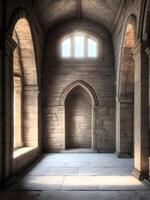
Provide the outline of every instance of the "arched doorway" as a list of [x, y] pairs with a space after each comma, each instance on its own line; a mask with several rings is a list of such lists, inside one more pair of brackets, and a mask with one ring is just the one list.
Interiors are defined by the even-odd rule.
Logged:
[[80, 86], [76, 86], [76, 87], [72, 89], [70, 93], [67, 96], [65, 103], [65, 113], [66, 139], [66, 148], [91, 148], [92, 146], [92, 104], [91, 99], [87, 91]]
[[[98, 104], [98, 100], [96, 95], [93, 89], [90, 85], [83, 81], [79, 80], [74, 82], [67, 87], [64, 91], [62, 95], [60, 104], [61, 108], [62, 118], [62, 130], [64, 137], [63, 143], [63, 147], [64, 149], [69, 148], [89, 148], [96, 149], [96, 141], [95, 124], [97, 108]], [[71, 142], [68, 146], [68, 141], [72, 141]], [[79, 136], [75, 138], [76, 134], [77, 135]], [[88, 123], [85, 123], [87, 119]], [[68, 120], [69, 118], [69, 122], [68, 124]]]
[[119, 157], [126, 157], [130, 156], [133, 157], [134, 147], [134, 63], [133, 52], [132, 52], [135, 45], [135, 18], [131, 17], [127, 24], [127, 25], [124, 37], [123, 47], [121, 61], [119, 73], [118, 88], [117, 111], [116, 130], [117, 128], [116, 146], [117, 152]]

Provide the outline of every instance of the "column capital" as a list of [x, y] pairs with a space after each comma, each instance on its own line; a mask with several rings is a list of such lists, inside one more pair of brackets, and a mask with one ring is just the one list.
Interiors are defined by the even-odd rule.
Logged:
[[100, 106], [95, 105], [91, 107], [94, 109], [98, 109]]
[[116, 97], [116, 102], [123, 103], [133, 103], [133, 97], [130, 95], [126, 95], [124, 96]]
[[38, 94], [40, 93], [40, 92], [37, 85], [24, 85], [23, 87], [24, 93], [30, 92], [36, 94], [34, 93]]
[[14, 76], [14, 83], [15, 91], [22, 92], [22, 82], [21, 77], [17, 76]]

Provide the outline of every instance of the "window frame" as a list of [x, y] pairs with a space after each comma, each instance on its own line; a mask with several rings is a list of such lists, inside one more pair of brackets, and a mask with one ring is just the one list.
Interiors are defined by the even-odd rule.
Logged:
[[[97, 60], [100, 56], [101, 48], [102, 48], [100, 44], [101, 43], [99, 39], [95, 36], [94, 36], [91, 34], [87, 32], [80, 31], [77, 31], [70, 33], [66, 35], [59, 40], [59, 46], [58, 44], [59, 52], [59, 56], [61, 59], [62, 60], [72, 60], [79, 61], [77, 60], [81, 61], [84, 60], [82, 61], [88, 60], [89, 62], [89, 60], [93, 61]], [[82, 57], [75, 57], [75, 44], [74, 40], [75, 36], [79, 36], [77, 35], [82, 36], [83, 34], [84, 38], [84, 56]], [[71, 42], [71, 56], [69, 57], [63, 57], [62, 54], [62, 45], [63, 41], [64, 41], [68, 39], [70, 38]], [[92, 57], [88, 56], [88, 39], [91, 39], [96, 42], [96, 48], [97, 54], [96, 52], [96, 57]]]

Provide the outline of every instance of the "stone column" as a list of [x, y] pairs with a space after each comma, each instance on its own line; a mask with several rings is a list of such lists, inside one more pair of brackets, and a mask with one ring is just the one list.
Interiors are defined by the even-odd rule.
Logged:
[[[149, 64], [149, 132], [150, 130], [150, 47], [147, 47], [149, 48], [145, 48], [147, 49], [145, 50], [148, 56]], [[149, 174], [150, 172], [150, 132], [149, 135], [149, 145], [148, 143], [149, 147], [148, 146], [149, 149]], [[149, 175], [150, 177], [150, 174]]]
[[22, 112], [23, 114], [22, 109], [22, 82], [21, 77], [16, 76], [15, 75], [13, 79], [14, 85], [14, 89], [13, 93], [14, 97], [13, 102], [14, 112], [13, 116], [14, 126], [14, 148], [22, 147], [23, 146], [22, 133]]
[[3, 91], [2, 93], [3, 89], [3, 74], [2, 76], [3, 72], [2, 68], [3, 64], [3, 52], [1, 48], [0, 50], [0, 184], [1, 186], [2, 176], [3, 160], [3, 154], [2, 156], [3, 148], [3, 135], [2, 137], [3, 129], [3, 110], [2, 112], [3, 106], [2, 104], [3, 100]]
[[39, 139], [38, 134], [38, 95], [39, 93], [38, 86], [34, 85], [28, 85], [23, 87], [23, 124], [23, 125], [24, 145], [28, 147], [38, 147], [38, 143]]
[[96, 131], [96, 125], [97, 127], [96, 123], [96, 119], [97, 115], [98, 106], [92, 106], [92, 149], [95, 150], [96, 150], [97, 146], [97, 142]]
[[65, 150], [66, 148], [66, 134], [65, 119], [65, 106], [61, 105], [63, 106], [59, 106], [60, 121], [61, 130], [62, 132], [62, 150]]
[[149, 71], [148, 60], [147, 56], [145, 52], [145, 45], [143, 41], [139, 41], [136, 46], [134, 50], [135, 67], [135, 71], [134, 84], [135, 85], [134, 90], [134, 120], [134, 170], [133, 174], [139, 179], [143, 179], [148, 178], [149, 166], [148, 156], [149, 156], [148, 152], [149, 126], [149, 75]]
[[12, 163], [13, 159], [13, 102], [13, 75], [13, 59], [12, 61], [13, 56], [13, 52], [16, 46], [16, 43], [12, 40], [11, 36], [7, 34], [7, 35], [3, 33], [1, 40], [2, 47], [3, 51], [3, 70], [2, 74], [3, 90], [2, 108], [3, 116], [3, 124], [2, 133], [3, 137], [2, 138], [3, 148], [2, 152], [3, 162], [3, 167], [2, 171], [3, 175], [3, 184], [7, 184], [7, 180], [11, 180], [13, 169]]
[[116, 153], [118, 157], [123, 158], [131, 157], [133, 154], [133, 116], [133, 99], [126, 96], [125, 97], [117, 98], [116, 103], [116, 109], [117, 107], [116, 116]]

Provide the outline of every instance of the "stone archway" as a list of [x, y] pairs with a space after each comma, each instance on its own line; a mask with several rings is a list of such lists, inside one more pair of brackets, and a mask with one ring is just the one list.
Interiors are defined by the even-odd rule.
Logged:
[[133, 52], [132, 52], [135, 45], [135, 24], [136, 20], [132, 15], [128, 20], [125, 32], [122, 50], [122, 54], [119, 72], [119, 77], [117, 82], [118, 84], [117, 93], [117, 102], [116, 106], [117, 110], [116, 131], [116, 150], [119, 157], [123, 157], [134, 156], [134, 103], [134, 63]]
[[14, 131], [14, 148], [27, 147], [38, 147], [38, 89], [37, 70], [35, 58], [35, 53], [34, 48], [31, 31], [29, 23], [26, 17], [24, 16], [18, 19], [14, 25], [12, 29], [12, 37], [15, 42], [17, 46], [13, 54], [13, 91], [14, 95], [13, 102], [14, 106], [13, 107], [14, 112], [13, 117], [14, 125], [13, 123]]
[[[63, 132], [63, 139], [64, 137], [63, 144], [63, 149], [66, 149], [67, 145], [67, 140], [66, 142], [67, 136], [66, 138], [67, 132], [66, 119], [67, 116], [68, 118], [66, 111], [66, 107], [69, 101], [68, 100], [69, 98], [73, 96], [73, 94], [78, 93], [79, 95], [82, 99], [84, 103], [86, 102], [88, 106], [89, 113], [91, 108], [91, 117], [87, 118], [91, 121], [90, 130], [91, 128], [91, 135], [89, 132], [89, 140], [83, 142], [81, 147], [89, 147], [93, 149], [96, 149], [96, 139], [95, 128], [96, 112], [96, 108], [98, 105], [98, 100], [94, 91], [92, 87], [87, 84], [86, 82], [82, 81], [76, 81], [74, 82], [66, 88], [62, 95], [60, 105], [61, 103], [61, 108], [63, 119], [63, 124], [62, 128]], [[81, 97], [81, 91], [85, 93], [87, 95]], [[87, 97], [88, 99], [88, 100], [86, 99]], [[88, 114], [87, 112], [86, 114]], [[90, 143], [91, 140], [91, 144]], [[91, 139], [90, 138], [91, 136]], [[79, 146], [80, 148], [80, 145]]]

